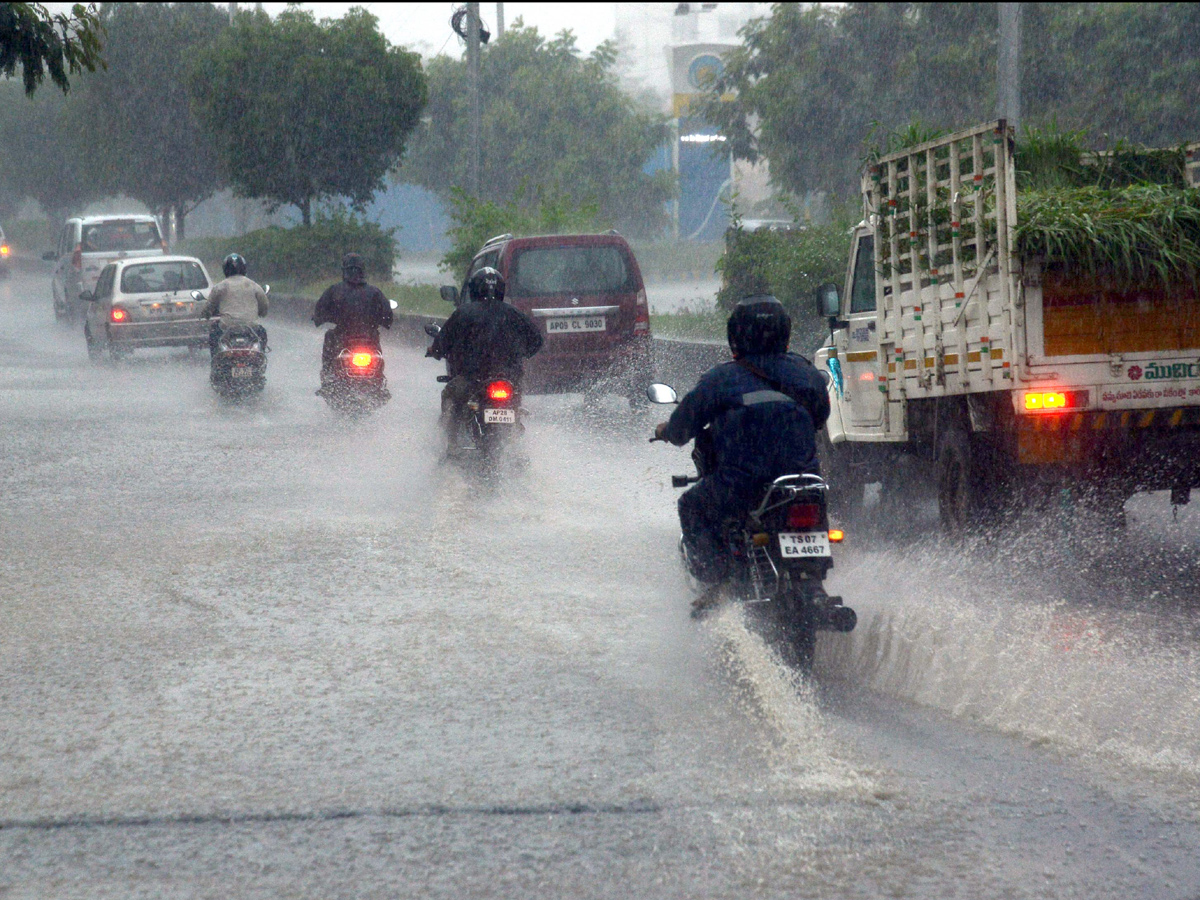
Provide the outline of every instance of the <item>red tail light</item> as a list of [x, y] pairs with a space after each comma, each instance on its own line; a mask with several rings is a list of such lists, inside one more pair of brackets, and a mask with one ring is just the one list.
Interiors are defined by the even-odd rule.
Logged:
[[636, 302], [634, 325], [633, 329], [635, 334], [649, 334], [650, 328], [650, 324], [647, 293], [644, 288], [638, 291]]
[[374, 358], [372, 353], [368, 351], [356, 351], [352, 353], [350, 360], [352, 365], [358, 368], [369, 368]]
[[0, 257], [8, 257], [10, 253], [10, 247], [6, 244], [0, 244]]
[[110, 312], [110, 318], [112, 322], [117, 323], [126, 322], [128, 319], [128, 314], [126, 310], [118, 307], [113, 307]]
[[820, 507], [815, 504], [798, 504], [788, 507], [786, 521], [787, 527], [800, 529], [807, 528], [812, 528], [818, 525], [820, 517]]
[[505, 401], [509, 400], [513, 397], [514, 389], [512, 384], [503, 380], [498, 380], [487, 385], [486, 391], [486, 395], [489, 400], [496, 401]]
[[81, 244], [77, 244], [74, 249], [72, 254], [71, 263], [72, 267], [76, 269], [82, 269], [82, 248]]

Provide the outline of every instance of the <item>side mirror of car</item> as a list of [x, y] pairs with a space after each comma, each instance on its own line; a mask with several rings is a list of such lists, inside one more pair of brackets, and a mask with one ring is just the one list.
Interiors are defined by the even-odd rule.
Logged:
[[204, 296], [199, 290], [193, 290], [190, 295], [192, 299], [198, 302], [204, 302], [206, 298]]
[[653, 383], [647, 387], [646, 394], [648, 400], [653, 403], [660, 404], [669, 404], [677, 402], [678, 396], [674, 388], [665, 384], [659, 383]]
[[87, 302], [91, 302], [95, 300], [95, 297], [92, 291], [84, 291], [80, 293], [79, 298], [82, 301]]
[[432, 323], [429, 323], [424, 326], [424, 330], [427, 335], [431, 337], [435, 337], [439, 334], [441, 330], [440, 326]]
[[440, 287], [439, 292], [442, 299], [446, 302], [453, 304], [457, 304], [458, 300], [458, 291], [456, 287], [451, 285], [445, 285]]
[[42, 260], [47, 261], [54, 261], [58, 258], [58, 254], [54, 251], [48, 251], [42, 254]]

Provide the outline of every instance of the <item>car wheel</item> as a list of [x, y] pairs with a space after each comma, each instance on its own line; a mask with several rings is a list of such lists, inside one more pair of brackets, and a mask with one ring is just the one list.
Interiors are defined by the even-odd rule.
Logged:
[[103, 349], [93, 336], [89, 325], [84, 325], [84, 335], [89, 359], [94, 363], [100, 363], [103, 358]]

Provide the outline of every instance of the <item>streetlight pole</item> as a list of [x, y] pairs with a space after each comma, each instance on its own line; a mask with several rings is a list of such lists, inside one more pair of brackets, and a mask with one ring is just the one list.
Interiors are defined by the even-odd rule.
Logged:
[[468, 87], [470, 98], [470, 145], [471, 151], [469, 177], [470, 189], [473, 196], [478, 197], [480, 192], [481, 166], [481, 120], [480, 80], [481, 34], [479, 3], [467, 3], [468, 17], [467, 43], [468, 63]]
[[1021, 96], [1020, 73], [1020, 3], [1010, 2], [997, 3], [999, 20], [997, 73], [998, 77], [998, 116], [1005, 119], [1010, 126], [1017, 128], [1021, 114], [1020, 102]]

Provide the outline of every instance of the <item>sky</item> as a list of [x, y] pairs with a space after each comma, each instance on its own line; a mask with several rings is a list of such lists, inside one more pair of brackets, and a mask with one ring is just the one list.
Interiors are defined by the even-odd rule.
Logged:
[[[312, 10], [318, 18], [340, 18], [351, 6], [363, 6], [379, 18], [381, 31], [394, 44], [405, 46], [427, 56], [443, 53], [459, 56], [463, 44], [451, 31], [449, 23], [452, 12], [463, 3], [368, 3], [300, 3], [300, 7]], [[615, 34], [615, 3], [504, 3], [505, 25], [511, 25], [519, 16], [527, 26], [536, 26], [543, 35], [553, 36], [565, 28], [574, 31], [581, 51], [588, 52]], [[481, 17], [485, 27], [495, 33], [496, 3], [481, 3]], [[262, 7], [274, 16], [287, 7], [287, 3], [264, 3]]]

